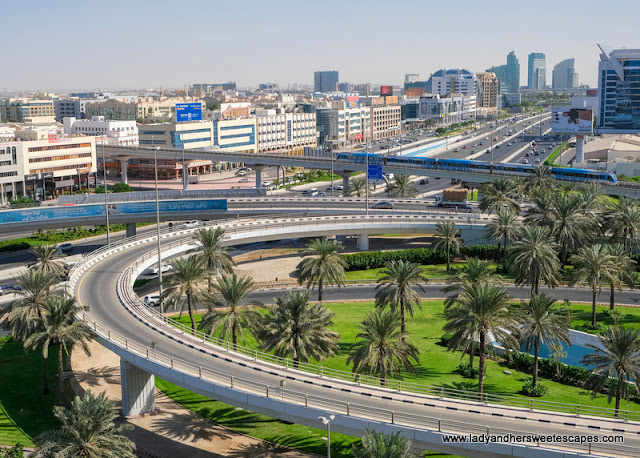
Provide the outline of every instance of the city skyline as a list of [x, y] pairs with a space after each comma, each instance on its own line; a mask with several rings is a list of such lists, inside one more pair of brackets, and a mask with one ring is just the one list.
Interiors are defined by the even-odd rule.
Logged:
[[[462, 1], [464, 14], [456, 14], [454, 29], [450, 20], [435, 20], [450, 15], [446, 5], [407, 1], [390, 10], [380, 3], [357, 1], [346, 4], [328, 0], [320, 12], [310, 4], [283, 2], [276, 8], [251, 0], [219, 5], [198, 1], [176, 8], [175, 3], [162, 0], [153, 3], [113, 1], [107, 9], [90, 3], [71, 0], [62, 7], [39, 0], [26, 5], [14, 2], [5, 6], [6, 17], [29, 18], [28, 29], [21, 20], [8, 21], [4, 28], [5, 36], [18, 38], [11, 42], [14, 56], [0, 79], [0, 90], [48, 90], [118, 88], [180, 88], [191, 83], [236, 81], [239, 87], [250, 87], [266, 81], [278, 82], [284, 88], [293, 83], [313, 86], [313, 72], [327, 69], [338, 70], [343, 81], [402, 85], [405, 73], [419, 73], [424, 80], [441, 68], [465, 68], [477, 73], [504, 63], [506, 54], [513, 50], [520, 61], [521, 86], [527, 82], [527, 66], [523, 64], [531, 52], [545, 52], [548, 69], [566, 58], [575, 58], [581, 84], [596, 86], [599, 55], [598, 42], [617, 48], [639, 48], [633, 22], [640, 6], [613, 0], [603, 12], [599, 3], [589, 0], [581, 4], [580, 9], [544, 0], [535, 5], [540, 18], [523, 29], [524, 8], [503, 1], [505, 8], [492, 8], [490, 15], [483, 5]], [[492, 20], [501, 27], [485, 27]], [[355, 27], [363, 32], [344, 34]], [[340, 15], [335, 15], [333, 5], [339, 6]], [[598, 27], [588, 26], [597, 19]], [[378, 27], [383, 17], [385, 28]]]

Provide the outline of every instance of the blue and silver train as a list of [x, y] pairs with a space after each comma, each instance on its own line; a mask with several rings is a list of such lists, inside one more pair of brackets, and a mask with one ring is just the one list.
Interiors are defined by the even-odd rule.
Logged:
[[[493, 163], [461, 159], [439, 159], [424, 157], [392, 156], [385, 156], [369, 153], [369, 164], [413, 166], [418, 168], [468, 172], [478, 171], [490, 173], [494, 171], [523, 176], [531, 174], [534, 166], [529, 164], [511, 163]], [[610, 184], [618, 184], [615, 173], [593, 170], [559, 167], [551, 167], [552, 176], [559, 180], [585, 182], [595, 181]], [[365, 164], [367, 153], [361, 152], [347, 153], [347, 152], [337, 154], [336, 161], [358, 164]]]

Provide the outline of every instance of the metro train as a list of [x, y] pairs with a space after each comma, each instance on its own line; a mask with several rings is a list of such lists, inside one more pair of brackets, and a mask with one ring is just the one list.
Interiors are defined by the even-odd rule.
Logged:
[[[414, 166], [418, 168], [468, 172], [478, 171], [488, 173], [495, 171], [516, 175], [524, 176], [531, 174], [534, 166], [530, 164], [510, 163], [493, 163], [461, 159], [438, 159], [425, 157], [393, 156], [385, 156], [369, 153], [369, 164], [409, 166]], [[593, 181], [608, 184], [617, 184], [618, 180], [614, 173], [602, 171], [562, 167], [551, 167], [551, 172], [555, 179], [567, 181], [589, 182]], [[361, 152], [348, 153], [344, 151], [336, 156], [336, 161], [358, 164], [365, 164], [367, 153]]]

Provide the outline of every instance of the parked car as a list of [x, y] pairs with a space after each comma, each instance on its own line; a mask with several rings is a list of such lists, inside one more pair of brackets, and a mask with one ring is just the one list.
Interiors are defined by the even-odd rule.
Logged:
[[381, 201], [372, 205], [372, 208], [377, 209], [393, 209], [394, 207], [392, 202], [388, 201]]
[[158, 294], [152, 294], [144, 297], [144, 303], [148, 306], [152, 307], [155, 306], [160, 305], [160, 295]]
[[189, 220], [182, 224], [181, 227], [182, 228], [184, 229], [197, 227], [199, 224], [197, 220]]
[[239, 170], [236, 173], [237, 176], [243, 176], [247, 175], [248, 172], [245, 170], [241, 170], [243, 169]]
[[263, 187], [267, 188], [271, 186], [273, 184], [269, 181], [266, 181], [262, 182], [262, 187]]

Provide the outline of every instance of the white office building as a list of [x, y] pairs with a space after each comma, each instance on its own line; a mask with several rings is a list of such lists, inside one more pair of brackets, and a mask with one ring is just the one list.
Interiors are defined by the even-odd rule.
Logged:
[[475, 118], [476, 108], [476, 98], [459, 94], [455, 94], [448, 97], [442, 97], [437, 94], [428, 94], [430, 95], [421, 96], [419, 100], [420, 105], [419, 112], [420, 120], [432, 119], [439, 125], [447, 125], [452, 123], [471, 120]]
[[114, 146], [133, 146], [139, 144], [138, 128], [135, 121], [107, 120], [101, 116], [93, 116], [92, 119], [77, 119], [73, 117], [66, 117], [63, 119], [64, 133], [69, 136], [76, 134], [80, 134], [88, 136], [95, 136], [106, 137], [107, 145]]
[[460, 68], [456, 69], [447, 68], [436, 71], [429, 79], [425, 87], [425, 93], [436, 94], [441, 96], [445, 96], [453, 93], [471, 96], [475, 95], [476, 83], [476, 75], [472, 72], [468, 70]]
[[601, 51], [598, 72], [598, 90], [599, 106], [597, 114], [597, 122], [600, 128], [632, 132], [640, 131], [640, 49], [619, 49], [611, 50], [599, 45]]
[[316, 113], [291, 112], [287, 113], [279, 113], [275, 110], [259, 109], [255, 111], [257, 127], [257, 145], [259, 153], [270, 152], [276, 152], [293, 155], [303, 155], [305, 147], [314, 147], [317, 145], [316, 126]]

